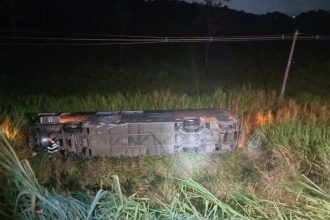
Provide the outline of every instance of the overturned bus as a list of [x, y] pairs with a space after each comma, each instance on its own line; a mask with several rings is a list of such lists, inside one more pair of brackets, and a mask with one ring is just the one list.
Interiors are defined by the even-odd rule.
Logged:
[[217, 152], [225, 152], [235, 149], [238, 145], [240, 134], [240, 123], [229, 111], [221, 109], [195, 109], [192, 110], [137, 111], [95, 112], [73, 113], [38, 113], [31, 117], [29, 129], [29, 145], [35, 150], [45, 150], [51, 153], [60, 152], [65, 155], [70, 154], [74, 154], [87, 157], [94, 156], [108, 156], [112, 157], [125, 156], [152, 155], [161, 155], [172, 154], [176, 152], [206, 153]]

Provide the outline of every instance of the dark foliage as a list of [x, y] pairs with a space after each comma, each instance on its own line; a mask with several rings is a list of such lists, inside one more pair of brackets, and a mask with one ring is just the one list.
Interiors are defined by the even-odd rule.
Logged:
[[[210, 11], [207, 6], [194, 3], [193, 5], [183, 1], [171, 0], [157, 0], [153, 1], [135, 0], [100, 0], [96, 1], [60, 0], [55, 1], [51, 0], [12, 1], [6, 0], [0, 3], [0, 25], [3, 30], [15, 32], [29, 30], [67, 32], [76, 32], [141, 35], [179, 36], [188, 35], [208, 35], [208, 29], [207, 27], [209, 19], [208, 14], [204, 11]], [[226, 7], [218, 7], [211, 13], [217, 16], [212, 25], [218, 24], [222, 28], [215, 28], [216, 32], [211, 34], [217, 35], [222, 34], [258, 34], [283, 33], [292, 32], [296, 28], [305, 32], [322, 34], [326, 33], [330, 33], [330, 29], [326, 28], [330, 21], [330, 13], [325, 11], [313, 11], [301, 14], [294, 19], [284, 14], [278, 12], [261, 15], [248, 14], [241, 11], [232, 10]]]

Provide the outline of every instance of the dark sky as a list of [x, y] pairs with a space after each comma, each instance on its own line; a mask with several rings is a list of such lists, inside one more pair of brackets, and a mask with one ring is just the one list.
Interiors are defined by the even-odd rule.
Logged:
[[[237, 10], [241, 10], [257, 14], [263, 14], [269, 12], [278, 11], [290, 15], [297, 15], [303, 12], [321, 9], [330, 11], [330, 0], [232, 0], [227, 4], [229, 8], [232, 8]], [[204, 2], [201, 0], [185, 0], [191, 2]]]

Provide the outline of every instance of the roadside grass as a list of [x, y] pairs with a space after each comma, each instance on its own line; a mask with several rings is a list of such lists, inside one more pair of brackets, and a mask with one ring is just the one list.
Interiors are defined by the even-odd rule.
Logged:
[[[72, 192], [69, 196], [47, 188], [40, 184], [27, 160], [20, 161], [7, 141], [1, 136], [1, 157], [2, 175], [9, 177], [7, 184], [2, 185], [2, 191], [10, 185], [12, 190], [11, 197], [6, 197], [1, 201], [15, 210], [14, 215], [5, 217], [29, 219], [120, 219], [124, 218], [133, 219], [217, 219], [225, 218], [238, 219], [264, 218], [269, 219], [294, 219], [298, 218], [319, 219], [325, 219], [330, 213], [330, 194], [305, 176], [298, 173], [293, 176], [291, 181], [284, 181], [282, 185], [272, 182], [272, 186], [268, 186], [268, 190], [275, 189], [282, 191], [280, 199], [273, 196], [269, 198], [260, 196], [255, 192], [251, 192], [241, 183], [250, 181], [242, 179], [236, 182], [237, 188], [230, 186], [226, 191], [226, 196], [217, 196], [208, 189], [212, 187], [201, 184], [191, 178], [179, 179], [173, 177], [169, 179], [176, 192], [170, 202], [165, 202], [153, 197], [157, 204], [151, 205], [151, 198], [143, 197], [136, 194], [127, 197], [121, 190], [121, 185], [118, 176], [114, 175], [108, 176], [95, 192], [87, 194]], [[111, 188], [104, 189], [104, 182], [111, 182]], [[228, 178], [225, 174], [222, 178]], [[283, 200], [283, 194], [287, 195]]]
[[[204, 94], [197, 96], [173, 93], [169, 91], [156, 91], [149, 93], [72, 96], [25, 95], [21, 96], [9, 95], [0, 95], [0, 128], [4, 134], [1, 140], [1, 199], [2, 215], [15, 212], [12, 218], [83, 219], [125, 218], [132, 219], [158, 218], [165, 219], [217, 219], [221, 218], [242, 219], [261, 218], [294, 219], [298, 218], [315, 219], [324, 219], [330, 216], [330, 116], [328, 100], [310, 96], [297, 99], [279, 99], [274, 91], [268, 93], [247, 88], [228, 91], [216, 90], [211, 94]], [[162, 157], [108, 158], [97, 158], [85, 160], [66, 159], [41, 153], [34, 158], [26, 143], [26, 113], [37, 112], [96, 111], [126, 110], [203, 108], [229, 108], [243, 122], [245, 141], [244, 148], [224, 154], [196, 155], [179, 154]]]

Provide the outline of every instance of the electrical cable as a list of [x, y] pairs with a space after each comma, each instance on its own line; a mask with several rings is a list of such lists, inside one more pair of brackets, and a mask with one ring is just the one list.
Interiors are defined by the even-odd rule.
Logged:
[[[94, 36], [113, 37], [122, 37], [133, 38], [131, 37], [140, 38], [153, 38], [157, 39], [160, 38], [164, 38], [159, 36], [155, 36], [145, 35], [146, 36], [138, 35], [134, 35], [116, 34], [108, 34], [90, 33], [86, 33], [68, 32], [60, 32], [42, 31], [18, 31], [14, 33], [17, 34], [30, 34], [49, 35], [64, 35], [89, 36]], [[6, 31], [2, 30], [4, 31], [0, 31], [0, 33], [4, 33], [11, 34], [13, 33], [10, 31]]]
[[[29, 46], [95, 46], [118, 45], [128, 45], [162, 43], [194, 43], [217, 42], [244, 42], [267, 41], [274, 41], [293, 40], [294, 36], [292, 34], [288, 35], [281, 34], [283, 35], [265, 35], [243, 36], [226, 36], [204, 37], [157, 37], [140, 36], [137, 38], [133, 36], [129, 36], [129, 38], [83, 38], [61, 37], [40, 37], [18, 36], [0, 36], [0, 39], [8, 40], [8, 42], [0, 42], [0, 45], [4, 46], [6, 45]], [[310, 40], [326, 41], [330, 40], [330, 36], [322, 35], [317, 35], [303, 34], [302, 36], [298, 36], [297, 40], [312, 41]], [[46, 42], [39, 42], [42, 41], [48, 41]], [[17, 41], [10, 41], [15, 40]]]

